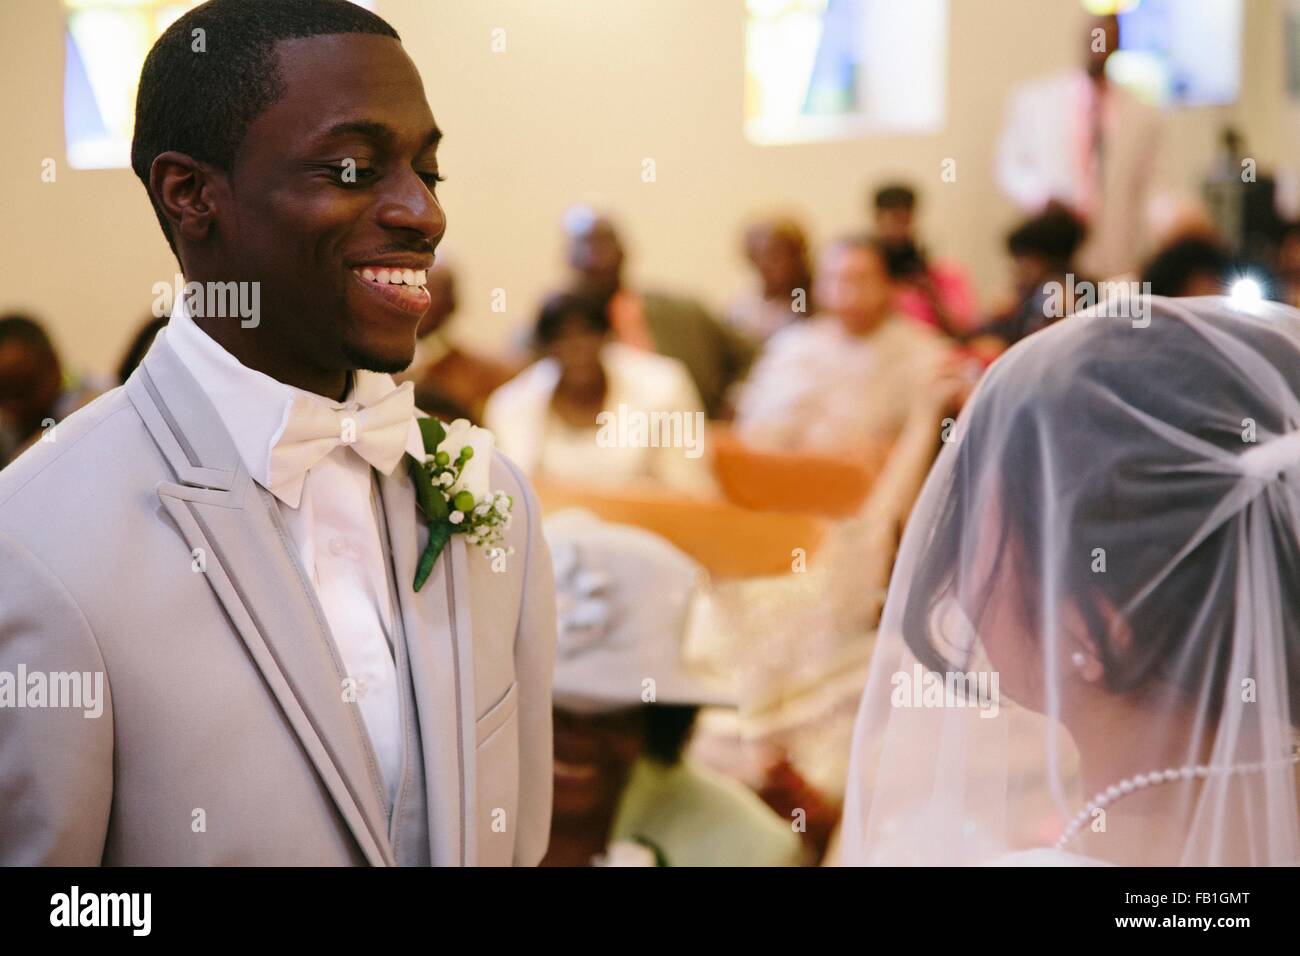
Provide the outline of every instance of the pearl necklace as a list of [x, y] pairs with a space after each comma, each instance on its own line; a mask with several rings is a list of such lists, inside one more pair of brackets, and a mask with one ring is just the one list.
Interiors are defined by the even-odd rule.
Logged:
[[1123, 797], [1159, 784], [1181, 780], [1204, 779], [1217, 774], [1243, 774], [1260, 772], [1271, 767], [1289, 764], [1300, 764], [1300, 748], [1294, 748], [1288, 757], [1272, 761], [1251, 763], [1221, 767], [1198, 765], [1134, 775], [1096, 794], [1092, 800], [1068, 825], [1054, 847], [1062, 851], [1078, 834], [1083, 826], [1096, 811], [1105, 809]]

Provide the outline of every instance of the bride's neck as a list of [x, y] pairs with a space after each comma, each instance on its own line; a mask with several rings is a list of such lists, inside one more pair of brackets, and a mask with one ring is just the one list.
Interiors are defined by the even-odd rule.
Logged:
[[[1208, 764], [1214, 737], [1213, 728], [1198, 724], [1196, 714], [1186, 710], [1170, 715], [1168, 698], [1162, 701], [1159, 713], [1141, 699], [1108, 695], [1106, 701], [1089, 701], [1069, 723], [1080, 757], [1080, 779], [1083, 801], [1090, 806], [1095, 797], [1142, 774]], [[1177, 863], [1202, 783], [1182, 780], [1136, 788], [1106, 805], [1104, 831], [1092, 830], [1094, 819], [1087, 820], [1075, 849], [1117, 863]]]

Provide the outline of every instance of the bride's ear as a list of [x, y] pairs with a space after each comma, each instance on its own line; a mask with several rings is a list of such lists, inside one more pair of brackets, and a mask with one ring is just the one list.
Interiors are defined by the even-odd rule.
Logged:
[[1072, 669], [1084, 680], [1090, 683], [1098, 683], [1104, 675], [1104, 669], [1100, 659], [1092, 645], [1086, 642], [1074, 642], [1070, 657], [1070, 664]]
[[[1079, 636], [1069, 642], [1071, 668], [1083, 679], [1090, 683], [1097, 683], [1104, 677], [1105, 669], [1094, 641], [1087, 637]], [[1105, 595], [1097, 595], [1108, 623], [1105, 639], [1113, 650], [1116, 657], [1121, 657], [1132, 648], [1133, 637], [1126, 621]], [[1081, 628], [1077, 633], [1086, 635], [1086, 630]]]

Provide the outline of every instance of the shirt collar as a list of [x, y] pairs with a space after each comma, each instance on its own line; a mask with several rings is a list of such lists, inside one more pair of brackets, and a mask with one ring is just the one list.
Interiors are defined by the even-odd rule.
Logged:
[[[261, 486], [270, 490], [270, 453], [283, 431], [294, 401], [322, 403], [333, 409], [343, 408], [354, 402], [364, 406], [374, 403], [397, 387], [390, 375], [364, 370], [354, 370], [348, 395], [340, 402], [286, 384], [244, 365], [198, 326], [188, 313], [181, 295], [176, 301], [164, 332], [166, 341], [193, 375], [213, 405], [250, 476]], [[413, 415], [407, 439], [406, 451], [418, 459], [425, 455], [418, 423]], [[285, 501], [293, 507], [298, 502]]]

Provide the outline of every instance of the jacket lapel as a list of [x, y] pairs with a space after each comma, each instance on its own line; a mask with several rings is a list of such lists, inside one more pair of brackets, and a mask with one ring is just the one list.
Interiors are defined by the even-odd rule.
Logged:
[[418, 558], [428, 534], [418, 517], [414, 487], [404, 464], [392, 476], [379, 477], [389, 531], [394, 575], [406, 637], [425, 767], [431, 860], [434, 866], [472, 866], [475, 861], [474, 793], [474, 688], [468, 569], [465, 563], [465, 544], [461, 535], [453, 535], [418, 594], [412, 589]]
[[175, 474], [176, 481], [160, 481], [157, 490], [162, 505], [176, 523], [192, 553], [203, 561], [205, 575], [368, 861], [375, 865], [392, 865], [380, 771], [358, 706], [345, 700], [342, 663], [314, 591], [272, 496], [251, 480], [221, 420], [196, 381], [167, 344], [164, 332], [126, 385], [129, 396]]

